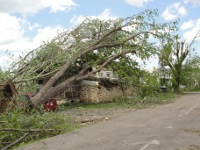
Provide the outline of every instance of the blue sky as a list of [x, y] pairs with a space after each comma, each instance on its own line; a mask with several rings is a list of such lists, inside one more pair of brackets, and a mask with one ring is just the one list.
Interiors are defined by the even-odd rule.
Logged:
[[[147, 9], [158, 9], [160, 14], [158, 18], [158, 22], [165, 22], [174, 21], [179, 18], [180, 22], [179, 23], [180, 30], [179, 32], [183, 40], [189, 41], [200, 28], [200, 0], [33, 0], [0, 0], [0, 67], [3, 68], [7, 66], [16, 57], [23, 52], [24, 53], [36, 48], [44, 41], [51, 40], [57, 33], [76, 26], [82, 22], [85, 17], [91, 17], [103, 19], [123, 17], [127, 17], [138, 13]], [[153, 60], [149, 68], [157, 67], [157, 62]], [[4, 52], [8, 51], [15, 56], [11, 59], [9, 55]]]

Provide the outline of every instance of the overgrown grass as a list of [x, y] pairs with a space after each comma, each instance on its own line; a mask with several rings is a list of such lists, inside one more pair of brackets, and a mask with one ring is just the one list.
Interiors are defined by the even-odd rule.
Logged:
[[147, 96], [143, 98], [139, 96], [135, 96], [123, 98], [122, 100], [117, 102], [120, 106], [131, 108], [143, 108], [150, 107], [158, 105], [165, 104], [173, 102], [178, 95], [173, 93], [160, 93], [162, 94], [157, 94], [149, 96]]
[[193, 92], [197, 91], [198, 93], [200, 90], [200, 86], [196, 86], [198, 87], [191, 88], [190, 91]]
[[94, 103], [84, 104], [77, 104], [64, 107], [64, 109], [77, 108], [77, 107], [88, 108], [97, 108], [101, 109], [118, 108], [144, 108], [157, 105], [169, 103], [173, 102], [176, 97], [178, 97], [178, 95], [174, 93], [162, 93], [158, 94], [155, 94], [150, 96], [142, 97], [137, 95], [133, 96], [125, 97], [118, 99], [117, 98], [114, 102], [106, 103], [100, 103], [92, 104]]
[[[29, 115], [25, 114], [18, 110], [11, 112], [7, 112], [0, 115], [0, 121], [1, 119], [0, 128], [0, 148], [2, 149], [16, 140], [23, 136], [24, 134], [29, 133], [23, 140], [16, 144], [15, 144], [14, 148], [18, 146], [21, 146], [27, 143], [36, 141], [45, 138], [51, 137], [56, 135], [65, 133], [71, 131], [72, 131], [80, 127], [81, 126], [77, 123], [71, 118], [67, 116], [51, 112], [45, 113], [44, 114], [36, 113]], [[49, 131], [46, 130], [49, 129], [53, 129]], [[6, 131], [9, 129], [11, 131]], [[32, 130], [36, 130], [37, 131], [32, 131]]]

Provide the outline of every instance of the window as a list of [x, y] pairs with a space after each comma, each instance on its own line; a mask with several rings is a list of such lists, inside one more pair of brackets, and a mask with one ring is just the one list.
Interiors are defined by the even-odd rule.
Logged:
[[106, 77], [108, 77], [108, 79], [111, 75], [111, 73], [110, 72], [106, 72]]

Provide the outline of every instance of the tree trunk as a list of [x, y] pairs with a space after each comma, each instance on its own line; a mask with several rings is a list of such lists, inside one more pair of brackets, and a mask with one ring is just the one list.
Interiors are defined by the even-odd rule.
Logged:
[[73, 83], [76, 81], [77, 81], [78, 77], [72, 77], [55, 86], [51, 86], [53, 85], [48, 82], [46, 84], [33, 98], [31, 98], [32, 103], [36, 106], [40, 106], [52, 98], [58, 95], [62, 92]]
[[180, 92], [179, 87], [179, 82], [178, 84], [175, 80], [172, 84], [172, 85], [174, 92], [179, 93]]
[[175, 71], [173, 74], [173, 79], [172, 86], [174, 90], [174, 92], [175, 92], [179, 93], [180, 91], [179, 86], [180, 88], [181, 78], [181, 72], [182, 68], [181, 65], [175, 65], [176, 70]]

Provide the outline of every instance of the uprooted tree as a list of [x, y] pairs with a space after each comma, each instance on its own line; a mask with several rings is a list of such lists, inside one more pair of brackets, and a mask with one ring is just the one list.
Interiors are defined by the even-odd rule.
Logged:
[[6, 83], [0, 84], [0, 114], [4, 112], [8, 104], [12, 98], [16, 93], [17, 92], [14, 85], [11, 80], [7, 80], [7, 81], [4, 82]]
[[12, 65], [12, 69], [11, 80], [18, 86], [31, 82], [37, 79], [45, 78], [49, 79], [43, 87], [31, 100], [34, 105], [38, 106], [49, 100], [49, 98], [53, 97], [64, 91], [69, 85], [75, 82], [91, 76], [105, 67], [114, 62], [125, 61], [128, 63], [133, 63], [132, 55], [135, 55], [141, 59], [145, 59], [156, 53], [157, 48], [155, 47], [155, 43], [149, 41], [152, 38], [164, 38], [170, 35], [169, 31], [176, 29], [176, 23], [166, 23], [162, 24], [156, 23], [155, 18], [158, 15], [157, 10], [147, 10], [145, 11], [127, 18], [119, 18], [111, 20], [101, 20], [88, 18], [75, 29], [64, 31], [60, 33], [51, 41], [42, 45], [38, 48], [30, 52], [25, 56], [22, 57]]
[[193, 47], [192, 47], [195, 42], [196, 39], [200, 37], [200, 29], [193, 38], [190, 43], [186, 43], [186, 41], [181, 41], [179, 36], [177, 35], [175, 35], [170, 38], [164, 39], [165, 40], [161, 42], [161, 49], [162, 50], [158, 51], [158, 54], [160, 61], [162, 67], [168, 66], [170, 69], [172, 77], [172, 87], [175, 92], [179, 92], [179, 88], [183, 74], [183, 69], [184, 63], [189, 55], [194, 49]]

